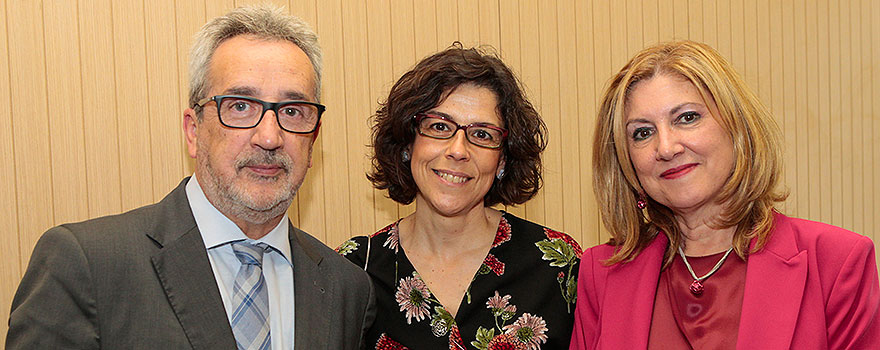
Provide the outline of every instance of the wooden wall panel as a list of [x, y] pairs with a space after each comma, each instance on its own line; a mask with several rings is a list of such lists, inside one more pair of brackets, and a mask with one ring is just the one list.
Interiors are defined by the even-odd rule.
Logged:
[[110, 0], [80, 1], [77, 13], [79, 19], [88, 18], [88, 20], [79, 20], [79, 37], [82, 93], [82, 111], [84, 138], [86, 186], [88, 190], [87, 200], [88, 218], [117, 213], [122, 210], [119, 147], [117, 114], [115, 113], [116, 95], [113, 42], [113, 33], [106, 28], [112, 28], [113, 19]]
[[[119, 162], [121, 190], [121, 198], [123, 210], [129, 210], [153, 201], [154, 193], [153, 187], [152, 152], [156, 151], [151, 148], [150, 135], [151, 131], [150, 118], [146, 108], [151, 104], [148, 98], [148, 83], [144, 4], [141, 0], [112, 2], [114, 55], [114, 63], [116, 83], [116, 114], [118, 123], [116, 132], [119, 142]], [[105, 130], [110, 134], [114, 130]]]
[[[367, 18], [367, 41], [370, 45], [367, 55], [369, 62], [391, 62], [393, 54], [391, 43], [391, 9], [389, 0], [375, 0], [368, 3], [368, 10], [370, 14]], [[369, 82], [370, 104], [369, 109], [372, 115], [378, 107], [378, 103], [385, 100], [394, 82], [394, 74], [392, 65], [386, 64], [369, 64]], [[399, 214], [399, 207], [395, 202], [388, 198], [385, 191], [373, 189], [372, 193], [373, 203], [375, 207], [374, 218], [375, 225], [373, 229], [367, 230], [364, 234], [370, 233], [397, 219]], [[429, 42], [431, 38], [436, 38], [437, 30], [425, 40]], [[369, 154], [368, 149], [362, 152]], [[433, 0], [429, 3], [433, 7]], [[418, 3], [425, 3], [425, 0]], [[339, 244], [335, 242], [331, 244]]]
[[[521, 40], [521, 20], [519, 4], [512, 1], [501, 1], [499, 4], [499, 49], [499, 53], [504, 59], [506, 64], [515, 72], [523, 72], [521, 53], [524, 46], [528, 51], [533, 47], [528, 43], [523, 44]], [[522, 217], [526, 217], [525, 208], [525, 204], [522, 205], [506, 206], [505, 210], [515, 215]], [[526, 96], [532, 96], [536, 91], [526, 84], [525, 89]], [[523, 79], [522, 74], [518, 78]]]
[[[0, 236], [0, 256], [6, 257], [0, 260], [0, 280], [16, 282], [4, 283], [0, 287], [0, 320], [7, 320], [9, 316], [9, 309], [8, 305], [11, 301], [18, 283], [24, 263], [19, 257], [24, 249], [19, 249], [20, 233], [23, 232], [20, 228], [18, 220], [18, 212], [15, 177], [16, 170], [14, 166], [2, 166], [0, 170], [0, 202], [4, 203], [5, 210], [0, 210], [0, 220], [7, 223], [8, 231]], [[9, 61], [9, 52], [6, 40], [0, 40], [0, 100], [3, 104], [0, 108], [0, 122], [4, 125], [12, 125], [12, 101], [10, 88]], [[0, 164], [15, 164], [13, 133], [13, 128], [0, 128]], [[7, 4], [6, 0], [0, 0], [0, 23], [7, 23]], [[0, 343], [5, 343], [8, 322], [0, 322]], [[9, 38], [6, 26], [0, 25], [0, 37]]]
[[[369, 169], [370, 118], [397, 78], [422, 58], [461, 40], [467, 46], [490, 45], [512, 67], [549, 127], [549, 146], [545, 154], [545, 187], [531, 202], [504, 208], [514, 214], [570, 233], [586, 247], [607, 241], [592, 190], [592, 134], [598, 101], [610, 78], [637, 50], [660, 41], [689, 38], [706, 42], [726, 56], [774, 114], [784, 133], [784, 184], [792, 191], [789, 200], [779, 206], [785, 213], [830, 223], [880, 239], [880, 148], [880, 5], [871, 0], [837, 2], [828, 0], [764, 1], [635, 0], [629, 1], [447, 0], [272, 0], [311, 24], [318, 33], [325, 52], [323, 103], [329, 107], [313, 151], [313, 166], [289, 212], [293, 223], [335, 247], [349, 236], [370, 233], [415, 210], [413, 205], [399, 205], [371, 186], [364, 175]], [[206, 21], [235, 7], [262, 0], [146, 1], [142, 0], [46, 1], [0, 1], [0, 98], [5, 100], [0, 119], [12, 127], [0, 130], [0, 162], [12, 165], [0, 171], [0, 199], [9, 204], [0, 216], [14, 228], [0, 237], [0, 253], [13, 257], [0, 262], [0, 277], [17, 280], [38, 236], [52, 225], [123, 211], [156, 201], [195, 169], [181, 138], [181, 116], [188, 99], [188, 57], [192, 36]], [[5, 318], [14, 285], [0, 288], [0, 319]]]
[[[335, 111], [326, 113], [327, 116], [322, 124], [322, 133], [323, 139], [321, 151], [323, 160], [321, 173], [311, 175], [321, 175], [324, 183], [323, 200], [328, 211], [325, 213], [323, 230], [312, 232], [315, 236], [326, 240], [328, 232], [351, 232], [350, 220], [351, 207], [359, 204], [350, 202], [348, 195], [350, 189], [348, 181], [349, 166], [347, 156], [349, 139], [346, 134], [346, 112], [343, 55], [343, 37], [341, 12], [342, 0], [322, 1], [317, 8], [318, 19], [316, 28], [323, 40], [324, 62], [323, 84], [331, 88], [324, 88], [322, 92], [323, 103], [334, 107]], [[343, 216], [337, 217], [332, 213], [347, 213]]]
[[[539, 32], [538, 23], [532, 17], [538, 13], [539, 2], [532, 0], [525, 0], [519, 2], [519, 16], [520, 20], [519, 39], [521, 49], [520, 54], [521, 71], [519, 76], [523, 84], [531, 88], [532, 92], [529, 96], [536, 109], [541, 113], [543, 108], [542, 99], [543, 95], [540, 86], [540, 58], [539, 54], [543, 46], [538, 37]], [[545, 202], [543, 190], [525, 204], [525, 216], [541, 222], [545, 220], [544, 206]], [[545, 159], [545, 169], [547, 164]], [[545, 184], [547, 179], [545, 174]]]
[[[372, 113], [374, 102], [370, 97], [369, 80], [369, 65], [362, 64], [364, 57], [368, 57], [369, 47], [367, 40], [342, 40], [345, 89], [345, 100], [346, 112], [339, 117], [348, 135], [347, 156], [349, 170], [346, 174], [349, 187], [350, 217], [351, 224], [348, 232], [327, 232], [333, 238], [329, 241], [341, 242], [356, 234], [364, 235], [371, 232], [377, 225], [374, 215], [375, 209], [372, 186], [366, 181], [365, 173], [370, 169], [370, 160], [363, 146], [370, 143], [370, 126], [369, 117]], [[365, 3], [342, 5], [343, 38], [356, 38], [367, 33], [367, 23], [368, 11]], [[356, 145], [360, 145], [360, 151], [353, 151]]]
[[[569, 1], [559, 1], [554, 9], [557, 15], [556, 25], [558, 36], [557, 60], [558, 64], [558, 81], [559, 117], [556, 123], [558, 141], [553, 143], [557, 145], [560, 158], [559, 167], [561, 190], [557, 207], [561, 216], [560, 223], [552, 228], [580, 235], [583, 230], [583, 220], [581, 212], [582, 183], [590, 179], [581, 177], [583, 166], [581, 153], [586, 150], [581, 148], [579, 134], [581, 130], [580, 124], [589, 121], [578, 117], [578, 91], [577, 28], [575, 8], [575, 1]], [[576, 239], [582, 240], [580, 236]]]
[[563, 218], [562, 201], [563, 190], [562, 167], [563, 148], [566, 142], [561, 136], [562, 124], [560, 118], [560, 89], [559, 48], [557, 23], [558, 19], [555, 7], [538, 4], [537, 9], [538, 37], [539, 75], [540, 75], [538, 88], [542, 91], [539, 105], [543, 120], [547, 124], [549, 145], [543, 155], [545, 184], [543, 189], [544, 203], [544, 214], [543, 221], [547, 225], [558, 229], [562, 229]]
[[[179, 184], [183, 170], [183, 159], [180, 154], [183, 147], [181, 126], [182, 122], [182, 112], [180, 98], [180, 91], [189, 89], [179, 86], [178, 61], [178, 48], [176, 30], [175, 6], [173, 0], [144, 1], [145, 43], [147, 70], [147, 101], [157, 101], [145, 105], [145, 110], [148, 114], [149, 128], [149, 138], [153, 187], [153, 201], [160, 200]], [[179, 54], [186, 56], [186, 51]], [[178, 132], [168, 132], [172, 130], [178, 130]]]
[[[593, 246], [600, 243], [600, 227], [598, 211], [592, 186], [592, 136], [595, 123], [592, 117], [597, 111], [598, 97], [603, 86], [597, 83], [597, 75], [606, 76], [595, 71], [595, 52], [594, 46], [595, 34], [593, 24], [593, 13], [592, 2], [584, 1], [576, 1], [574, 5], [576, 40], [576, 66], [577, 74], [576, 97], [577, 109], [573, 117], [563, 119], [567, 122], [577, 121], [578, 125], [576, 138], [578, 142], [575, 146], [579, 148], [580, 158], [579, 170], [580, 174], [576, 175], [580, 182], [580, 191], [579, 195], [581, 224], [580, 231], [566, 229], [567, 232], [580, 242], [582, 246]], [[645, 25], [645, 33], [652, 32], [656, 34], [656, 19], [653, 26]], [[656, 10], [652, 11], [644, 10], [643, 14], [651, 12], [656, 15]], [[656, 4], [651, 1], [647, 4]]]
[[[44, 42], [46, 53], [47, 100], [38, 102], [47, 104], [48, 134], [50, 145], [54, 215], [54, 222], [68, 222], [88, 216], [88, 205], [71, 205], [87, 197], [85, 164], [82, 99], [78, 21], [75, 15], [78, 11], [74, 2], [51, 2], [42, 7], [42, 16], [46, 23], [52, 23], [44, 27]], [[71, 14], [75, 14], [73, 20], [61, 20]]]
[[19, 228], [19, 261], [25, 265], [40, 234], [55, 223], [53, 205], [51, 158], [51, 141], [49, 137], [49, 121], [47, 105], [46, 78], [46, 63], [44, 47], [43, 19], [40, 3], [12, 1], [6, 4], [7, 34], [9, 58], [7, 67], [11, 81], [16, 84], [10, 88], [11, 121], [16, 190], [16, 200]]

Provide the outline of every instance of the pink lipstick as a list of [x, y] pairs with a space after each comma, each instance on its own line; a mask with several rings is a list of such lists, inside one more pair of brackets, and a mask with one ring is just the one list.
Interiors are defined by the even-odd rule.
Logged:
[[685, 175], [695, 168], [699, 164], [695, 163], [691, 163], [669, 169], [660, 174], [660, 177], [667, 179], [675, 179]]

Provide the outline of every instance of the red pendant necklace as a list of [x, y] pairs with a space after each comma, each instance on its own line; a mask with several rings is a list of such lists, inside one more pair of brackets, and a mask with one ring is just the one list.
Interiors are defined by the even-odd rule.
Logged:
[[690, 291], [693, 295], [698, 296], [702, 294], [704, 289], [702, 282], [709, 277], [719, 270], [722, 265], [727, 258], [729, 254], [733, 251], [733, 247], [729, 248], [722, 257], [709, 272], [702, 276], [698, 277], [689, 263], [681, 247], [679, 245], [678, 250], [680, 256], [681, 256], [684, 263], [694, 280], [690, 286]]

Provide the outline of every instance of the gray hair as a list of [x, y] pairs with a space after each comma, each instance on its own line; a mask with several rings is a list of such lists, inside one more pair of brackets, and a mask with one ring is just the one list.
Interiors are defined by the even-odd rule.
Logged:
[[203, 26], [195, 36], [190, 55], [190, 87], [189, 106], [195, 106], [198, 101], [204, 98], [210, 88], [207, 76], [210, 61], [216, 49], [224, 40], [240, 35], [252, 35], [260, 39], [290, 41], [303, 50], [313, 66], [316, 79], [315, 94], [316, 99], [320, 101], [322, 62], [322, 53], [317, 36], [308, 24], [299, 18], [291, 15], [284, 14], [282, 8], [270, 5], [239, 7], [223, 16], [215, 18]]

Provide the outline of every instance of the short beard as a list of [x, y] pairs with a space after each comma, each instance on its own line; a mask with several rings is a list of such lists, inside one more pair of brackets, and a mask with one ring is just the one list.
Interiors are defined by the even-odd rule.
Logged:
[[263, 224], [282, 215], [289, 207], [301, 184], [290, 181], [284, 181], [284, 177], [289, 176], [294, 164], [287, 155], [276, 151], [260, 151], [242, 156], [234, 162], [234, 170], [237, 175], [244, 167], [255, 164], [271, 164], [280, 166], [284, 172], [280, 175], [269, 177], [248, 174], [253, 180], [269, 182], [277, 181], [280, 187], [275, 194], [275, 198], [270, 198], [266, 203], [262, 203], [244, 188], [235, 185], [234, 179], [222, 179], [213, 166], [207, 153], [207, 147], [199, 145], [198, 160], [199, 168], [204, 169], [204, 179], [199, 178], [199, 182], [204, 186], [204, 191], [209, 198], [213, 199], [212, 204], [222, 213], [228, 216], [254, 224]]

